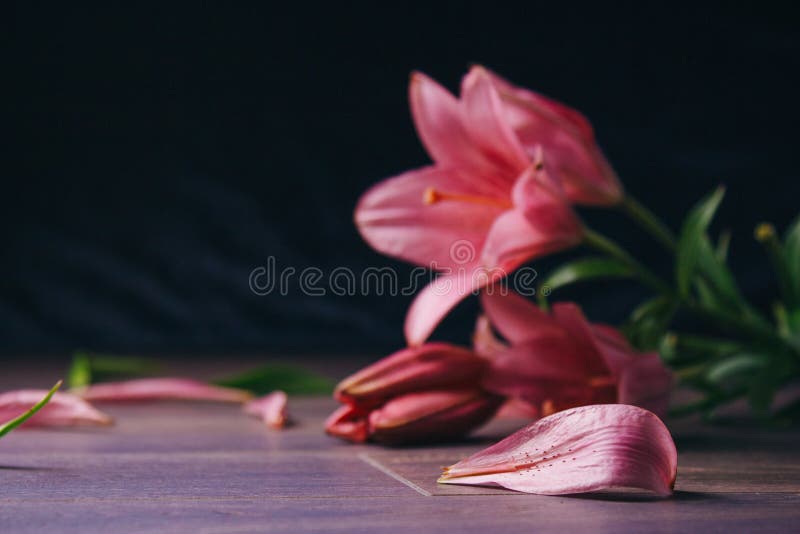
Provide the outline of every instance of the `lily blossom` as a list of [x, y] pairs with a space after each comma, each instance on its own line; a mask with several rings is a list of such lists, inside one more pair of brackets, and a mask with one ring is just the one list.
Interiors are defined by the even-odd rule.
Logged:
[[593, 405], [575, 408], [557, 413], [533, 423], [494, 445], [445, 469], [438, 483], [490, 486], [498, 486], [521, 492], [549, 495], [575, 494], [613, 488], [629, 487], [648, 490], [665, 497], [672, 493], [677, 473], [677, 451], [669, 431], [658, 417], [649, 411], [631, 405]]
[[250, 400], [244, 404], [243, 409], [246, 413], [260, 418], [268, 426], [278, 429], [285, 427], [288, 422], [287, 406], [288, 398], [285, 392], [278, 390], [256, 399]]
[[244, 402], [251, 399], [252, 395], [247, 391], [238, 389], [211, 385], [200, 381], [184, 378], [146, 378], [115, 382], [100, 383], [91, 385], [76, 392], [83, 398], [90, 401], [105, 402], [128, 401], [173, 400], [192, 400], [230, 402]]
[[459, 437], [488, 420], [502, 403], [503, 399], [480, 388], [480, 381], [487, 368], [487, 361], [468, 349], [442, 343], [428, 343], [421, 346], [401, 350], [373, 364], [345, 379], [336, 387], [334, 397], [345, 405], [332, 414], [325, 423], [326, 433], [354, 442], [373, 441], [392, 444], [441, 440]]
[[[95, 408], [85, 400], [73, 394], [57, 392], [49, 399], [51, 400], [28, 419], [22, 426], [29, 427], [54, 427], [88, 425], [111, 425], [113, 421], [111, 417]], [[0, 394], [0, 422], [13, 419], [29, 409], [43, 399], [49, 392], [45, 390], [26, 389], [11, 391]]]
[[[363, 238], [379, 252], [443, 272], [440, 276], [417, 295], [406, 317], [405, 332], [409, 345], [417, 345], [425, 341], [444, 316], [462, 299], [497, 281], [532, 259], [576, 246], [583, 240], [583, 226], [564, 197], [559, 185], [549, 177], [541, 156], [512, 180], [490, 182], [464, 169], [446, 169], [434, 166], [412, 171], [378, 184], [363, 195], [356, 209], [355, 221]], [[421, 84], [436, 84], [432, 81], [411, 82]]]
[[[482, 306], [492, 325], [508, 342], [504, 349], [495, 349], [483, 386], [493, 392], [522, 400], [539, 407], [543, 416], [568, 408], [589, 404], [612, 403], [634, 404], [662, 415], [667, 412], [672, 376], [656, 353], [637, 353], [618, 330], [606, 325], [589, 323], [577, 305], [570, 303], [557, 303], [552, 306], [552, 313], [547, 313], [528, 300], [516, 294], [486, 294], [482, 296]], [[487, 345], [487, 334], [483, 331], [481, 344]]]

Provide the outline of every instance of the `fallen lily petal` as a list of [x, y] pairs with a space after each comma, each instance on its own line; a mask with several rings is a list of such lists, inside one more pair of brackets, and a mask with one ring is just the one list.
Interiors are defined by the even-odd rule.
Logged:
[[533, 423], [494, 445], [445, 469], [438, 482], [448, 484], [498, 486], [521, 492], [550, 495], [582, 493], [610, 488], [629, 487], [650, 490], [662, 496], [670, 495], [674, 486], [677, 468], [677, 452], [669, 431], [658, 417], [649, 411], [634, 406], [617, 404], [584, 406], [560, 412]]
[[118, 382], [98, 383], [77, 392], [85, 400], [103, 402], [128, 401], [169, 400], [198, 400], [228, 402], [245, 402], [251, 399], [252, 395], [244, 390], [211, 385], [197, 380], [181, 378], [149, 378]]
[[[5, 424], [0, 431], [0, 436], [21, 424], [29, 427], [33, 426], [46, 427], [89, 425], [110, 425], [113, 421], [111, 417], [96, 409], [83, 399], [72, 394], [55, 392], [60, 383], [51, 390], [16, 390], [0, 394], [0, 420], [16, 418], [11, 427], [6, 429]], [[25, 411], [24, 417], [19, 415]]]
[[243, 409], [247, 414], [259, 417], [268, 426], [279, 429], [285, 427], [288, 422], [287, 407], [288, 398], [286, 393], [282, 391], [275, 391], [267, 395], [250, 401], [244, 405]]

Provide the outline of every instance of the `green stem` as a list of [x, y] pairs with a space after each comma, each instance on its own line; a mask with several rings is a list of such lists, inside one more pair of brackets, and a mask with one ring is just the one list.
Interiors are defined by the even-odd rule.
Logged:
[[670, 229], [651, 211], [630, 195], [626, 195], [623, 200], [620, 206], [625, 213], [660, 242], [668, 251], [673, 252], [676, 250], [676, 238]]
[[584, 231], [584, 244], [608, 255], [627, 265], [643, 283], [650, 287], [657, 292], [670, 296], [674, 296], [674, 292], [670, 286], [660, 278], [640, 263], [632, 256], [615, 242], [601, 234], [585, 226]]

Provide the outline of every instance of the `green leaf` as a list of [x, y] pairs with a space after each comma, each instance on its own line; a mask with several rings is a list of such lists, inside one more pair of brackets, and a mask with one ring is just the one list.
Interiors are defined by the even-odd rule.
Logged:
[[727, 229], [720, 233], [718, 240], [717, 245], [715, 249], [715, 255], [718, 261], [724, 264], [727, 260], [732, 234], [731, 230]]
[[630, 342], [638, 349], [645, 351], [657, 349], [662, 343], [663, 338], [676, 310], [675, 303], [667, 297], [659, 296], [646, 301], [634, 309], [623, 329]]
[[724, 189], [720, 187], [696, 205], [689, 213], [684, 222], [677, 249], [676, 278], [679, 292], [682, 297], [688, 297], [693, 277], [698, 267], [699, 259], [707, 229], [724, 196]]
[[591, 257], [576, 260], [562, 265], [555, 269], [541, 284], [540, 288], [551, 291], [574, 283], [596, 279], [619, 278], [628, 278], [635, 275], [630, 267], [616, 259], [603, 257]]
[[334, 384], [330, 379], [311, 372], [301, 367], [287, 364], [271, 364], [237, 375], [214, 381], [218, 385], [249, 390], [255, 394], [260, 395], [279, 389], [289, 394], [331, 394]]
[[723, 360], [710, 366], [706, 373], [706, 380], [714, 385], [723, 386], [737, 379], [750, 377], [754, 371], [762, 368], [766, 363], [764, 357], [758, 354], [740, 353]]
[[791, 291], [793, 292], [794, 302], [800, 303], [800, 215], [790, 226], [786, 233], [784, 240], [784, 252], [786, 264], [791, 282]]
[[83, 352], [77, 352], [73, 354], [72, 362], [67, 375], [67, 383], [70, 388], [82, 388], [92, 384], [92, 378], [91, 363], [89, 355]]
[[0, 425], [0, 437], [5, 435], [26, 421], [48, 403], [52, 397], [62, 384], [62, 381], [58, 381], [45, 396], [45, 397], [24, 413], [17, 417]]
[[68, 383], [71, 388], [78, 388], [87, 386], [94, 383], [138, 376], [148, 376], [158, 374], [163, 366], [156, 360], [137, 357], [102, 354], [95, 354], [82, 351], [74, 352], [72, 363], [68, 373]]

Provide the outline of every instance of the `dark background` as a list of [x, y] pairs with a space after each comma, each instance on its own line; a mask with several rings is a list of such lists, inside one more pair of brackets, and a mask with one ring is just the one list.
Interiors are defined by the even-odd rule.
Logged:
[[[732, 262], [746, 294], [767, 307], [775, 292], [768, 266], [752, 236], [753, 225], [767, 218], [783, 229], [798, 211], [798, 143], [800, 43], [797, 14], [784, 5], [761, 2], [679, 7], [673, 3], [589, 4], [528, 2], [525, 7], [463, 2], [423, 7], [344, 6], [251, 4], [178, 6], [25, 4], [4, 14], [3, 124], [9, 136], [2, 146], [2, 262], [0, 266], [0, 352], [10, 355], [64, 352], [80, 347], [106, 351], [208, 354], [220, 351], [241, 353], [385, 351], [402, 345], [402, 320], [410, 297], [304, 297], [294, 285], [290, 295], [255, 296], [248, 288], [248, 273], [274, 255], [279, 267], [336, 267], [405, 266], [375, 254], [361, 241], [352, 224], [352, 210], [360, 192], [375, 181], [429, 161], [415, 137], [405, 95], [410, 70], [419, 68], [454, 90], [470, 63], [482, 63], [512, 79], [582, 109], [594, 121], [599, 141], [630, 191], [675, 226], [696, 199], [724, 181], [729, 190], [715, 230], [729, 226], [734, 232]], [[592, 318], [619, 322], [643, 292], [631, 284], [609, 283], [562, 293], [565, 298], [580, 297]], [[662, 253], [619, 215], [591, 211], [585, 217], [620, 240], [666, 275], [671, 269]], [[438, 336], [466, 341], [476, 306], [470, 301], [445, 323]], [[542, 272], [554, 264], [552, 259], [535, 264]]]

